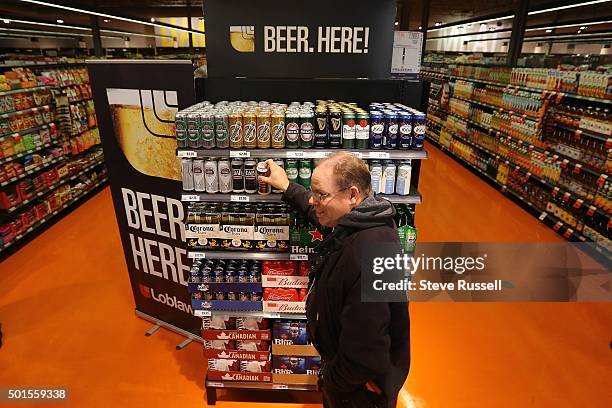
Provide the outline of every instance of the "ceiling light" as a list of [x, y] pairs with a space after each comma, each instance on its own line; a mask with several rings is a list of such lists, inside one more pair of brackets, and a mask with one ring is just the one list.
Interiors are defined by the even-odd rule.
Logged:
[[6, 19], [2, 19], [2, 20], [5, 24], [9, 24], [11, 21], [12, 20]]
[[[510, 15], [506, 16], [481, 20], [475, 21], [468, 24], [466, 25], [469, 27], [473, 24], [485, 23], [499, 20], [503, 20], [510, 19], [514, 18], [514, 15]], [[430, 32], [449, 28], [465, 24], [463, 23], [458, 23], [456, 24], [452, 24], [445, 27], [428, 29], [427, 31]]]
[[583, 30], [578, 30], [577, 32], [579, 35], [582, 31]]
[[480, 24], [481, 28], [484, 27], [488, 26], [485, 24], [487, 23], [482, 23]]
[[605, 21], [600, 21], [585, 23], [568, 24], [551, 26], [546, 27], [528, 28], [524, 31], [537, 31], [545, 29], [566, 28], [579, 26], [584, 27], [593, 26], [591, 25], [607, 24], [612, 23], [612, 20], [603, 20]]
[[400, 23], [396, 21], [394, 24], [396, 25], [394, 26], [398, 26], [399, 24]]
[[572, 8], [585, 6], [608, 2], [612, 0], [592, 0], [594, 1], [583, 2], [585, 3], [572, 4], [564, 6], [555, 7], [541, 10], [537, 10], [529, 12], [528, 11], [528, 15], [532, 15], [550, 12], [567, 9]]
[[167, 25], [134, 19], [135, 18], [122, 17], [79, 8], [66, 6], [52, 3], [46, 1], [32, 0], [20, 0], [18, 1], [34, 4], [55, 8], [92, 15], [114, 19], [134, 23], [147, 25], [174, 30], [196, 34], [204, 34], [204, 32], [197, 30], [190, 30], [190, 29], [168, 24]]
[[105, 23], [108, 23], [112, 21], [109, 19], [103, 19], [104, 24]]
[[433, 24], [437, 27], [441, 26], [442, 24], [442, 22], [438, 22], [440, 21], [434, 23], [436, 24]]
[[586, 30], [587, 28], [587, 26], [582, 26], [581, 25], [580, 30]]
[[58, 19], [55, 21], [59, 24], [63, 24], [64, 22], [64, 20], [60, 19]]
[[548, 29], [544, 32], [549, 33], [551, 33], [553, 30], [552, 29]]
[[422, 26], [419, 26], [418, 29], [421, 30], [422, 30]]
[[152, 17], [151, 19], [150, 17], [150, 21], [152, 22], [155, 22], [156, 20], [156, 19]]

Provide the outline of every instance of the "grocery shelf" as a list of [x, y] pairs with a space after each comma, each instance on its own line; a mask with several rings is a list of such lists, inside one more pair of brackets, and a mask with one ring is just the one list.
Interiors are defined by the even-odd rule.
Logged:
[[400, 150], [370, 149], [359, 150], [357, 149], [320, 149], [316, 148], [308, 149], [292, 149], [288, 148], [276, 149], [211, 149], [177, 148], [177, 157], [190, 158], [223, 157], [240, 158], [282, 158], [307, 159], [324, 158], [336, 152], [345, 151], [352, 153], [364, 159], [388, 159], [392, 160], [405, 159], [424, 160], [428, 158], [427, 150]]
[[43, 85], [39, 86], [26, 88], [22, 88], [9, 90], [0, 90], [0, 96], [4, 96], [8, 95], [13, 94], [28, 92], [33, 92], [41, 90], [50, 89], [51, 89], [51, 87], [47, 85]]
[[235, 388], [246, 389], [269, 390], [307, 391], [317, 391], [318, 389], [316, 385], [306, 384], [282, 384], [270, 382], [269, 383], [261, 382], [249, 382], [227, 381], [216, 381], [206, 380], [204, 385], [208, 388]]
[[[237, 194], [207, 193], [183, 191], [181, 197], [181, 201], [188, 202], [268, 202], [282, 202], [282, 194], [278, 193], [274, 193], [266, 195], [254, 194]], [[382, 194], [377, 194], [378, 197], [381, 197], [386, 199], [393, 203], [414, 204], [420, 204], [422, 200], [420, 193], [415, 189], [411, 187], [410, 194], [405, 196], [394, 194], [390, 195]]]
[[23, 173], [10, 179], [0, 183], [0, 187], [3, 187], [37, 172], [43, 169], [61, 161], [65, 160], [65, 156], [58, 156], [60, 157], [55, 157], [51, 160], [45, 163], [43, 163], [26, 171]]
[[59, 85], [55, 85], [54, 88], [65, 88], [75, 86], [89, 85], [91, 83], [87, 82], [84, 82], [80, 83], [69, 84]]
[[104, 178], [90, 188], [82, 192], [82, 193], [65, 203], [57, 209], [33, 224], [23, 233], [18, 235], [12, 240], [4, 245], [0, 244], [0, 252], [8, 248], [29, 235], [31, 233], [36, 230], [55, 217], [59, 213], [63, 211], [81, 199], [88, 195], [107, 182], [109, 178]]
[[257, 311], [247, 311], [213, 310], [195, 310], [194, 315], [198, 317], [207, 317], [213, 315], [229, 315], [237, 317], [252, 317], [267, 318], [274, 319], [272, 318], [290, 319], [305, 320], [306, 318], [305, 314], [291, 313], [280, 313]]
[[582, 129], [561, 124], [557, 123], [553, 123], [553, 126], [562, 129], [573, 132], [579, 132], [584, 136], [599, 140], [603, 142], [607, 142], [612, 136], [608, 136], [600, 135], [585, 129]]
[[48, 193], [52, 191], [62, 185], [77, 178], [88, 171], [104, 163], [104, 160], [99, 160], [83, 169], [78, 172], [70, 177], [66, 177], [42, 190], [42, 191], [36, 193], [32, 198], [21, 201], [20, 203], [14, 206], [4, 210], [0, 210], [5, 212], [12, 213], [30, 203]]
[[48, 127], [55, 122], [52, 121], [47, 123], [40, 125], [27, 129], [21, 131], [0, 135], [0, 138], [7, 137], [13, 137], [22, 136], [27, 134], [32, 133], [38, 130], [47, 128]]
[[512, 115], [527, 118], [536, 121], [540, 120], [543, 116], [542, 115], [538, 115], [527, 113], [516, 112], [509, 108], [504, 107], [487, 103], [474, 99], [470, 99], [458, 96], [453, 94], [452, 97], [469, 103], [473, 103], [490, 108], [496, 110], [510, 113]]
[[57, 141], [55, 141], [51, 142], [45, 143], [33, 149], [28, 150], [14, 155], [3, 158], [0, 158], [0, 164], [2, 164], [13, 161], [17, 159], [25, 156], [42, 150], [45, 148], [50, 147], [54, 145], [57, 145]]
[[54, 66], [77, 65], [85, 65], [84, 59], [83, 62], [58, 62], [42, 63], [30, 62], [26, 64], [0, 64], [0, 69], [19, 68], [29, 68], [44, 67]]
[[73, 134], [69, 134], [68, 137], [71, 138], [77, 137], [81, 135], [86, 132], [91, 131], [98, 128], [96, 127], [98, 126], [94, 126], [92, 127], [77, 133]]
[[187, 254], [188, 258], [197, 259], [237, 259], [260, 260], [308, 260], [308, 254], [296, 254], [285, 252], [278, 252], [248, 251], [214, 251], [210, 250], [194, 251], [190, 250]]
[[46, 104], [46, 105], [37, 106], [30, 108], [16, 111], [8, 112], [1, 114], [0, 115], [0, 119], [5, 119], [11, 116], [22, 114], [30, 112], [35, 112], [39, 110], [45, 110], [50, 109], [50, 104]]

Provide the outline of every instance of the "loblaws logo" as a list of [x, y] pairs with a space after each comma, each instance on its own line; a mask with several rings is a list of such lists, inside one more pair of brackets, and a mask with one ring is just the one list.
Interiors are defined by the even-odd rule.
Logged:
[[169, 307], [177, 309], [188, 314], [192, 315], [193, 313], [191, 305], [189, 305], [177, 299], [176, 296], [172, 296], [166, 293], [156, 293], [153, 289], [140, 284], [139, 286], [140, 292], [145, 298], [152, 299]]

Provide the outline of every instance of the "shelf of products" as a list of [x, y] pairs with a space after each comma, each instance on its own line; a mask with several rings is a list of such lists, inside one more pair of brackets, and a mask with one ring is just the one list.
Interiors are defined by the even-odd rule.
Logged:
[[36, 147], [23, 152], [18, 153], [7, 157], [0, 158], [0, 165], [6, 163], [7, 163], [33, 153], [38, 152], [44, 149], [52, 146], [58, 143], [54, 142], [52, 143], [48, 142], [50, 143], [45, 143]]
[[[0, 183], [0, 187], [3, 187], [15, 182], [46, 168], [61, 161], [65, 159], [65, 156], [49, 156], [51, 158], [40, 163], [33, 167], [31, 166], [26, 171], [25, 167], [22, 167], [21, 173], [15, 176], [11, 177]], [[3, 179], [7, 172], [5, 168], [0, 168], [0, 179]], [[15, 172], [13, 168], [13, 172]]]
[[87, 196], [92, 192], [97, 190], [97, 189], [105, 184], [109, 179], [104, 178], [87, 189], [83, 190], [70, 200], [29, 226], [24, 232], [17, 234], [14, 238], [7, 242], [0, 242], [0, 251], [6, 250], [23, 239], [28, 237], [32, 232], [36, 231], [47, 223], [55, 218], [59, 214], [73, 205]]
[[[298, 149], [255, 149], [251, 150], [231, 149], [201, 149], [179, 148], [177, 151], [177, 156], [183, 158], [200, 158], [219, 157], [242, 158], [261, 158], [266, 159], [270, 158], [274, 159], [278, 158], [297, 159], [319, 159], [327, 157], [334, 153], [339, 152], [339, 149], [323, 149], [315, 148], [306, 150]], [[347, 151], [354, 154], [363, 159], [389, 159], [393, 160], [406, 159], [424, 160], [428, 158], [427, 151], [423, 150], [393, 150], [377, 149], [379, 150], [365, 149], [360, 150], [352, 149], [342, 149], [342, 151]]]

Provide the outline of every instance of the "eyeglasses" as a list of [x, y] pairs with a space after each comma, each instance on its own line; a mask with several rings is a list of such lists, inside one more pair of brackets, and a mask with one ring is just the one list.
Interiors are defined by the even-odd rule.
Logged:
[[312, 196], [313, 200], [320, 203], [328, 199], [334, 195], [338, 193], [342, 192], [348, 189], [349, 188], [344, 188], [344, 189], [336, 191], [337, 192], [327, 193], [319, 193], [313, 192]]

